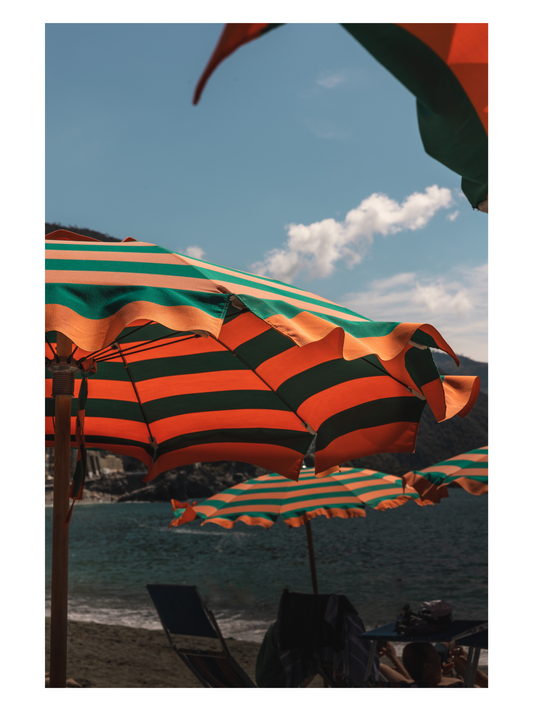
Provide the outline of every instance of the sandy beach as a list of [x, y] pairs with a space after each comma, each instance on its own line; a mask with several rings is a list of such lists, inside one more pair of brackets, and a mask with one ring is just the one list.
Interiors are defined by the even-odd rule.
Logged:
[[[83, 687], [110, 688], [164, 688], [169, 687], [184, 688], [203, 687], [170, 646], [163, 630], [151, 630], [122, 626], [73, 621], [68, 621], [67, 677], [75, 680]], [[226, 638], [229, 650], [251, 679], [255, 681], [255, 666], [260, 644]], [[183, 646], [207, 649], [212, 644], [214, 649], [219, 649], [216, 642], [196, 638], [182, 637]], [[49, 630], [50, 618], [46, 616], [46, 672], [49, 672]], [[323, 683], [320, 677], [315, 677], [311, 686], [323, 687]]]

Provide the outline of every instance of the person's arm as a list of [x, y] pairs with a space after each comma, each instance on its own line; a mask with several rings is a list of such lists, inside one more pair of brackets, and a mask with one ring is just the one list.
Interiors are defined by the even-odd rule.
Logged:
[[[450, 656], [454, 664], [456, 672], [464, 679], [466, 670], [467, 662], [468, 659], [465, 650], [461, 647], [456, 647], [450, 650]], [[475, 681], [476, 685], [482, 688], [488, 688], [488, 675], [478, 669], [476, 670]]]
[[[407, 680], [409, 681], [413, 681], [406, 669], [398, 657], [391, 642], [387, 641], [382, 647], [378, 649], [378, 657], [386, 656], [391, 662], [392, 668]], [[383, 671], [385, 664], [380, 664], [380, 670]], [[384, 675], [386, 675], [385, 671]]]

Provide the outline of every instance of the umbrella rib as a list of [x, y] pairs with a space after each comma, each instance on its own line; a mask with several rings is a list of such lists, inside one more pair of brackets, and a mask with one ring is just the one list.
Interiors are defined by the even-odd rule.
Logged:
[[218, 338], [212, 337], [220, 344], [236, 357], [250, 370], [274, 393], [279, 400], [284, 403], [289, 410], [298, 417], [304, 426], [311, 434], [316, 435], [315, 430], [307, 423], [303, 419], [286, 400], [275, 391], [266, 380], [260, 376], [254, 368], [240, 355], [230, 348]]
[[114, 346], [119, 352], [124, 364], [136, 396], [141, 412], [148, 430], [149, 436], [149, 441], [153, 448], [157, 450], [157, 443], [151, 432], [149, 423], [140, 398], [135, 382], [131, 373], [127, 362], [121, 349], [119, 344], [115, 342]]
[[[142, 353], [147, 351], [176, 343], [180, 343], [186, 340], [197, 338], [201, 337], [197, 335], [187, 336], [182, 338], [178, 338], [172, 341], [167, 341], [164, 343], [158, 343], [157, 342], [170, 337], [168, 335], [145, 342], [148, 343], [156, 343], [157, 345], [146, 347], [138, 347], [132, 346], [128, 349], [124, 349], [121, 353], [128, 355]], [[111, 352], [114, 347], [112, 343], [106, 352], [102, 351], [103, 357], [97, 358], [98, 362], [103, 362], [114, 359], [117, 356]]]
[[391, 375], [385, 368], [380, 367], [363, 356], [361, 359], [381, 372], [389, 377], [393, 380], [400, 384], [417, 397], [422, 399], [426, 399], [422, 396], [422, 397], [417, 393], [413, 391], [413, 390], [400, 380]]

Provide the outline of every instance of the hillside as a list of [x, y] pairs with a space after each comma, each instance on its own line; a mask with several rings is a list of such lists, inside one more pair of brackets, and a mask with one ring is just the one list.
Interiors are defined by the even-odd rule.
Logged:
[[120, 240], [107, 234], [92, 230], [88, 228], [82, 228], [75, 226], [66, 226], [59, 223], [45, 223], [45, 235], [57, 230], [64, 229], [79, 234], [91, 237], [103, 241], [119, 242]]

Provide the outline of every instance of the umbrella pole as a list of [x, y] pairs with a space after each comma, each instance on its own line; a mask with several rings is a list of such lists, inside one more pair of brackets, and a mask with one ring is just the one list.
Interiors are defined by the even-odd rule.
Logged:
[[[72, 394], [55, 394], [55, 443], [53, 505], [53, 527], [51, 591], [50, 657], [50, 688], [66, 688], [67, 640], [68, 590], [68, 562], [69, 528], [64, 525], [69, 511], [68, 497], [70, 477], [71, 402]], [[58, 331], [57, 336], [57, 354], [60, 359], [68, 356], [71, 352], [72, 341]]]
[[314, 551], [312, 537], [311, 525], [308, 519], [305, 524], [306, 528], [307, 539], [311, 573], [313, 592], [314, 594], [318, 594], [318, 589], [316, 571], [314, 555]]

